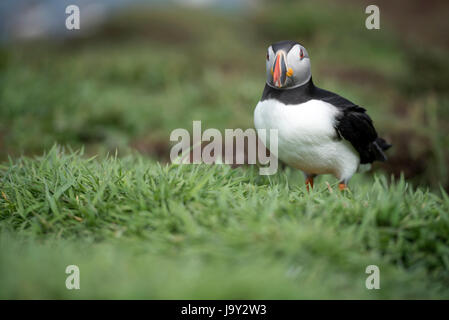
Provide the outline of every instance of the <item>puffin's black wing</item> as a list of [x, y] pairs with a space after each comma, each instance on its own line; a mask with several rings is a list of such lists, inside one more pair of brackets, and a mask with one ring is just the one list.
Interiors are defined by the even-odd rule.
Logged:
[[365, 109], [336, 94], [322, 89], [316, 88], [315, 95], [319, 95], [320, 99], [333, 105], [339, 109], [340, 113], [336, 120], [335, 128], [339, 136], [350, 142], [359, 154], [361, 164], [371, 163], [374, 161], [385, 161], [387, 158], [383, 151], [391, 147], [385, 140], [379, 137], [374, 127], [371, 119], [366, 113]]
[[362, 164], [367, 163], [371, 163], [376, 160], [381, 161], [386, 161], [387, 158], [383, 151], [391, 147], [381, 138], [379, 138], [370, 118], [365, 112], [366, 110], [358, 106], [352, 106], [354, 107], [349, 107], [342, 110], [342, 114], [338, 117], [336, 127], [337, 132], [341, 135], [341, 137], [349, 141], [360, 154], [360, 161]]

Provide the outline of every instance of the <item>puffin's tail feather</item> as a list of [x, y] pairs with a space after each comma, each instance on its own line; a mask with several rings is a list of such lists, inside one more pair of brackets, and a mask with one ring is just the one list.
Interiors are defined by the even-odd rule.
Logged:
[[379, 147], [383, 150], [387, 150], [392, 147], [392, 145], [388, 143], [382, 138], [378, 137], [375, 142], [376, 142]]
[[375, 157], [376, 160], [381, 161], [386, 161], [387, 159], [387, 157], [383, 151], [385, 151], [389, 149], [392, 145], [387, 143], [383, 138], [378, 137], [372, 144], [373, 146], [373, 150]]

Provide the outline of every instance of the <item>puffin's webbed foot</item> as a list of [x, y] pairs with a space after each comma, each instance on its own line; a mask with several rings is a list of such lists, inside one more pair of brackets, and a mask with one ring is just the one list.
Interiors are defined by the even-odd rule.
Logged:
[[344, 182], [340, 182], [339, 185], [339, 190], [342, 191], [349, 190], [347, 184]]
[[305, 182], [307, 191], [310, 192], [310, 188], [314, 189], [313, 188], [314, 184], [314, 178], [317, 176], [314, 174], [310, 174], [312, 175], [306, 174], [306, 178]]

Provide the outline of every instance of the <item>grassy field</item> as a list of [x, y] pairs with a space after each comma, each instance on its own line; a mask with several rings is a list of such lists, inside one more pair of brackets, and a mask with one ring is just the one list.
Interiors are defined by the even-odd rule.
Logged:
[[[23, 158], [1, 166], [0, 229], [0, 298], [244, 298], [286, 299], [307, 298], [447, 298], [449, 294], [449, 255], [447, 235], [449, 231], [449, 198], [446, 193], [436, 194], [420, 188], [415, 190], [403, 180], [390, 183], [382, 176], [355, 178], [350, 192], [339, 193], [334, 182], [321, 178], [312, 192], [306, 192], [302, 175], [288, 169], [269, 177], [260, 176], [255, 167], [233, 169], [224, 165], [161, 165], [140, 156], [129, 156], [122, 159], [111, 157], [100, 161], [81, 157], [78, 153], [62, 153], [55, 147], [47, 155], [35, 159]], [[81, 275], [81, 291], [70, 291], [65, 288], [65, 267], [70, 264], [79, 265]], [[365, 289], [365, 268], [372, 264], [379, 266], [381, 273], [381, 290]]]
[[[0, 298], [265, 298], [269, 299], [324, 298], [449, 298], [449, 125], [449, 57], [444, 33], [447, 18], [437, 19], [444, 10], [427, 8], [412, 16], [409, 10], [396, 10], [383, 1], [381, 30], [369, 31], [364, 28], [365, 12], [354, 3], [269, 1], [262, 6], [238, 13], [175, 7], [129, 8], [116, 14], [97, 28], [71, 38], [10, 43], [0, 47]], [[335, 178], [319, 177], [314, 190], [307, 194], [302, 174], [288, 167], [269, 177], [259, 176], [257, 166], [240, 167], [167, 164], [170, 150], [169, 132], [177, 128], [192, 129], [192, 120], [202, 120], [202, 128], [253, 128], [253, 110], [261, 95], [265, 77], [265, 53], [269, 43], [288, 38], [304, 43], [311, 57], [314, 82], [321, 87], [335, 91], [367, 109], [381, 135], [393, 144], [387, 164], [375, 164], [373, 173], [358, 174], [350, 181], [350, 192], [338, 193]], [[81, 268], [81, 291], [65, 289], [65, 267], [73, 263]], [[373, 263], [381, 270], [381, 290], [365, 289], [365, 268]], [[427, 27], [404, 33], [405, 19]]]

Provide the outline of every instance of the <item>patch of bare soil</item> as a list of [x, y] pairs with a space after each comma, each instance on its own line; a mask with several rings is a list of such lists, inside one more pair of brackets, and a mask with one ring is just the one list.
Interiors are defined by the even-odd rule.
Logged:
[[424, 174], [429, 163], [429, 159], [432, 157], [432, 152], [430, 148], [425, 148], [416, 155], [416, 151], [412, 150], [411, 140], [414, 144], [418, 144], [422, 146], [429, 146], [430, 144], [427, 139], [417, 135], [411, 131], [402, 131], [391, 134], [388, 140], [393, 144], [393, 148], [389, 152], [389, 157], [387, 161], [380, 166], [388, 173], [398, 177], [403, 173], [405, 178], [414, 178]]
[[319, 72], [323, 74], [327, 77], [334, 78], [341, 80], [345, 82], [364, 86], [365, 85], [378, 88], [380, 87], [384, 87], [388, 85], [386, 77], [380, 73], [373, 70], [356, 68], [352, 69], [334, 67], [329, 64], [320, 67]]

